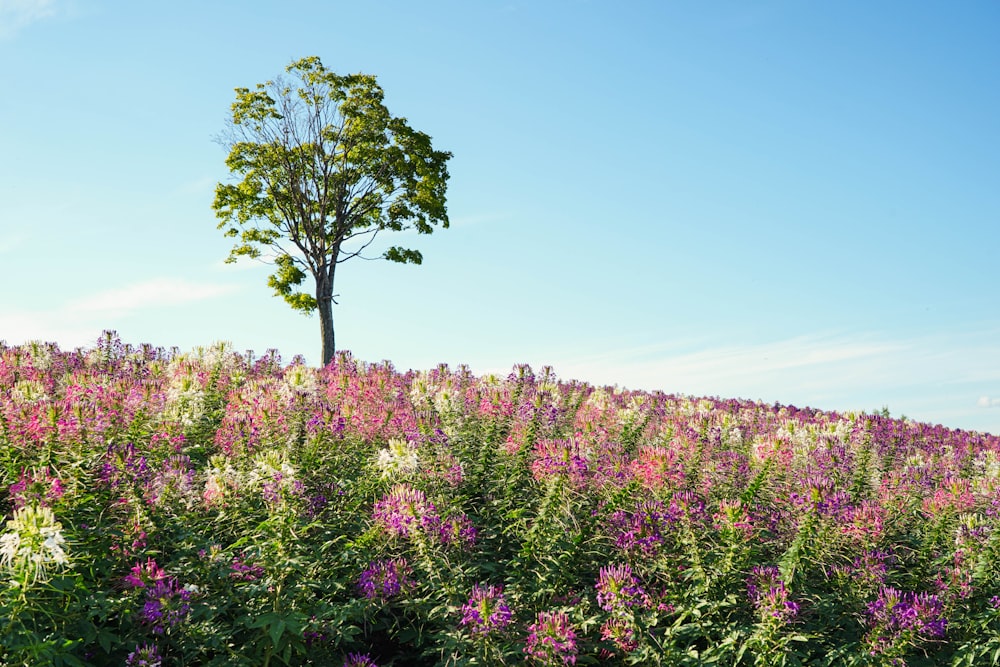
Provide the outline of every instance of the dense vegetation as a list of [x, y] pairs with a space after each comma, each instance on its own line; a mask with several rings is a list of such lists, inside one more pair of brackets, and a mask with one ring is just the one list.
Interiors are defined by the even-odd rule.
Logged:
[[0, 347], [0, 617], [0, 665], [470, 665], [474, 664], [859, 665], [998, 664], [1000, 648], [1000, 438], [870, 414], [837, 414], [796, 407], [591, 387], [518, 365], [508, 377], [475, 377], [465, 368], [399, 373], [388, 364], [365, 364], [342, 352], [323, 370], [235, 352], [221, 345], [188, 353], [125, 345], [109, 333], [91, 349], [66, 352], [49, 343]]

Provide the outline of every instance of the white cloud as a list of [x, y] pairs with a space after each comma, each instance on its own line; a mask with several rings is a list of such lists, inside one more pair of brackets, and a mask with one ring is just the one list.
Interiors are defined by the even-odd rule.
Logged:
[[753, 397], [770, 392], [770, 387], [796, 385], [818, 388], [835, 381], [839, 383], [890, 377], [894, 369], [886, 361], [904, 356], [907, 345], [867, 339], [826, 336], [804, 336], [785, 340], [739, 346], [723, 346], [684, 352], [675, 345], [649, 346], [622, 350], [595, 357], [568, 360], [557, 368], [562, 376], [601, 381], [610, 380], [638, 388], [674, 390], [694, 394], [717, 394], [733, 391], [738, 395]]
[[1000, 398], [992, 398], [984, 395], [979, 398], [977, 402], [977, 406], [981, 408], [1000, 408]]
[[56, 12], [54, 0], [0, 0], [0, 38], [10, 37], [32, 23], [54, 16]]
[[102, 313], [114, 312], [119, 313], [141, 309], [182, 305], [187, 303], [224, 296], [236, 290], [233, 286], [215, 284], [197, 283], [181, 279], [159, 278], [99, 293], [76, 302], [69, 308], [75, 312]]

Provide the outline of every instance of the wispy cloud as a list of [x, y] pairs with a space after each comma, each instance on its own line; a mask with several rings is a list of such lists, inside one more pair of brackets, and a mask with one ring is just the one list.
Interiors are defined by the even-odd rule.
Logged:
[[75, 302], [71, 307], [71, 311], [94, 313], [120, 313], [140, 309], [182, 305], [188, 303], [223, 296], [232, 292], [235, 288], [229, 285], [197, 283], [181, 279], [158, 278], [98, 293]]
[[228, 285], [196, 282], [182, 279], [158, 278], [99, 292], [68, 302], [54, 304], [48, 308], [0, 308], [0, 338], [12, 344], [36, 339], [57, 342], [66, 349], [92, 344], [105, 328], [116, 328], [126, 321], [142, 323], [161, 310], [202, 302], [231, 295], [240, 288]]
[[982, 408], [1000, 408], [1000, 399], [985, 395], [984, 388], [1000, 385], [1000, 333], [993, 329], [962, 333], [944, 333], [897, 340], [883, 334], [819, 334], [744, 345], [713, 345], [691, 341], [620, 349], [603, 354], [552, 359], [552, 364], [561, 377], [690, 395], [709, 395], [805, 405], [833, 410], [876, 409], [887, 404], [894, 410], [922, 420], [986, 425], [971, 428], [996, 429], [974, 415]]
[[56, 14], [55, 0], [0, 0], [0, 39], [11, 37], [24, 28], [31, 24], [51, 17]]

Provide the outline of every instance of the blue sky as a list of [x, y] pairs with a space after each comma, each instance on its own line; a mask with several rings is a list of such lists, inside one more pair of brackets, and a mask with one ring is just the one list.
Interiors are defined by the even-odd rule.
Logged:
[[686, 394], [746, 398], [833, 410], [889, 409], [894, 416], [1000, 433], [1000, 4], [993, 2], [604, 2], [577, 0], [332, 1], [135, 3], [98, 0], [0, 0], [0, 340], [52, 340], [64, 347], [91, 346], [103, 329], [116, 329], [124, 341], [187, 349], [221, 340], [261, 353], [270, 348], [319, 362], [319, 321], [294, 312], [266, 288], [267, 266], [222, 263], [232, 243], [218, 232], [211, 205], [215, 183], [229, 179], [216, 137], [225, 124], [234, 89], [273, 78], [293, 59], [316, 54], [333, 71], [374, 73], [385, 90], [387, 107], [453, 154], [448, 195], [451, 229], [395, 240], [423, 251], [422, 267], [351, 261], [337, 275], [336, 342], [366, 361], [392, 360], [400, 370], [466, 363], [477, 373], [508, 370], [513, 364], [551, 365], [561, 378]]

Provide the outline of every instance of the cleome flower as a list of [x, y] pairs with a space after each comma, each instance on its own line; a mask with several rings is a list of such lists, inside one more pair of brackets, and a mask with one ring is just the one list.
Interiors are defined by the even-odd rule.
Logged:
[[65, 565], [69, 562], [63, 546], [65, 542], [61, 524], [56, 520], [51, 508], [28, 505], [16, 510], [13, 518], [7, 522], [7, 531], [0, 538], [0, 565], [8, 567], [28, 580], [32, 582], [44, 577], [47, 567], [51, 565]]
[[578, 651], [577, 636], [565, 612], [557, 611], [543, 611], [538, 613], [536, 621], [527, 628], [529, 633], [523, 651], [533, 663], [545, 665], [571, 665], [576, 663]]
[[494, 586], [483, 587], [475, 584], [468, 602], [461, 609], [463, 616], [460, 622], [461, 626], [466, 627], [475, 637], [484, 638], [496, 630], [501, 630], [511, 623], [512, 614], [502, 592], [502, 587]]
[[627, 613], [631, 607], [641, 607], [647, 604], [649, 597], [636, 578], [628, 564], [615, 564], [600, 568], [599, 578], [595, 586], [597, 593], [598, 605], [607, 612]]
[[394, 438], [389, 440], [388, 447], [380, 450], [377, 455], [376, 464], [383, 479], [392, 479], [407, 476], [419, 470], [419, 462], [417, 450], [414, 444], [401, 439]]

